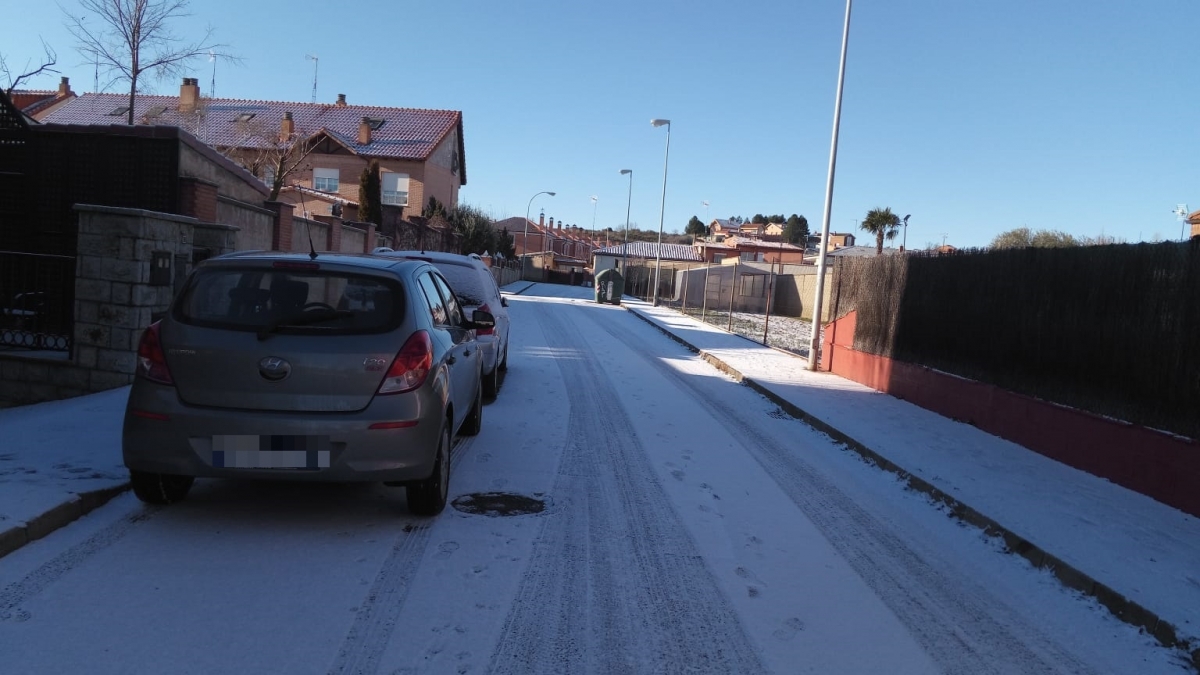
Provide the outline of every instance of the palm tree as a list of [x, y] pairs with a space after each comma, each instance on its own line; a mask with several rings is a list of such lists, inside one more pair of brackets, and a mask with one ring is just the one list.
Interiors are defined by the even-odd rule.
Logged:
[[902, 220], [888, 208], [870, 210], [861, 224], [861, 228], [875, 235], [877, 247], [877, 255], [881, 255], [885, 239], [892, 240], [897, 236]]

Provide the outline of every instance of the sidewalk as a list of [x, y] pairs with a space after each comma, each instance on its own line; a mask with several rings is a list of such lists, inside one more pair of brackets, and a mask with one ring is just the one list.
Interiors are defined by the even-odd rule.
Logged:
[[[802, 419], [907, 480], [911, 486], [944, 503], [961, 519], [1006, 539], [1009, 549], [1052, 571], [1068, 586], [1094, 596], [1123, 620], [1142, 627], [1166, 645], [1189, 650], [1194, 667], [1200, 670], [1200, 520], [1102, 479], [1068, 467], [1012, 443], [828, 373], [808, 371], [805, 359], [755, 343], [669, 309], [626, 298], [623, 306]], [[122, 416], [128, 387], [83, 397], [0, 411], [0, 557], [69, 523], [129, 488], [120, 450]], [[534, 284], [517, 283], [506, 286], [505, 293], [522, 293]]]
[[1189, 650], [1194, 667], [1200, 670], [1200, 519], [1117, 485], [1062, 464], [1000, 438], [829, 373], [809, 371], [807, 360], [729, 333], [669, 309], [625, 297], [622, 306], [700, 354], [704, 359], [760, 392], [788, 411], [907, 480], [910, 486], [948, 505], [957, 517], [1004, 538], [1009, 549], [1054, 572], [1064, 584], [1095, 597], [1121, 619], [1145, 629], [1165, 645]]

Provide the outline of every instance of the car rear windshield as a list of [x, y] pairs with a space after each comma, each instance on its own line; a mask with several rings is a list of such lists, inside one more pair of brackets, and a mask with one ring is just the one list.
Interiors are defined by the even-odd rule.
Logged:
[[487, 292], [484, 285], [485, 279], [484, 274], [477, 268], [466, 265], [437, 261], [432, 262], [445, 278], [451, 287], [461, 304], [469, 306], [479, 306], [486, 303], [491, 294]]
[[403, 315], [403, 295], [397, 280], [326, 270], [299, 270], [295, 269], [212, 267], [198, 269], [174, 306], [173, 317], [177, 320], [192, 325], [254, 331], [269, 329], [284, 333], [327, 334], [379, 333], [396, 328]]

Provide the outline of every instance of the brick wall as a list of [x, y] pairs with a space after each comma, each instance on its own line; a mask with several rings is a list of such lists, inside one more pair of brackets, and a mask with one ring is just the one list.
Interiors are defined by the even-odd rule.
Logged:
[[180, 181], [180, 211], [182, 215], [191, 216], [202, 222], [215, 222], [217, 218], [217, 205], [218, 185], [212, 182], [195, 178], [183, 177]]

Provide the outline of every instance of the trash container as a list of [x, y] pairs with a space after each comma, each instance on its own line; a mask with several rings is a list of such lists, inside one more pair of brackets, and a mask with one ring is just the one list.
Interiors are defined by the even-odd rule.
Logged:
[[595, 276], [595, 294], [597, 303], [620, 304], [624, 288], [624, 279], [618, 270], [611, 268], [600, 271]]

